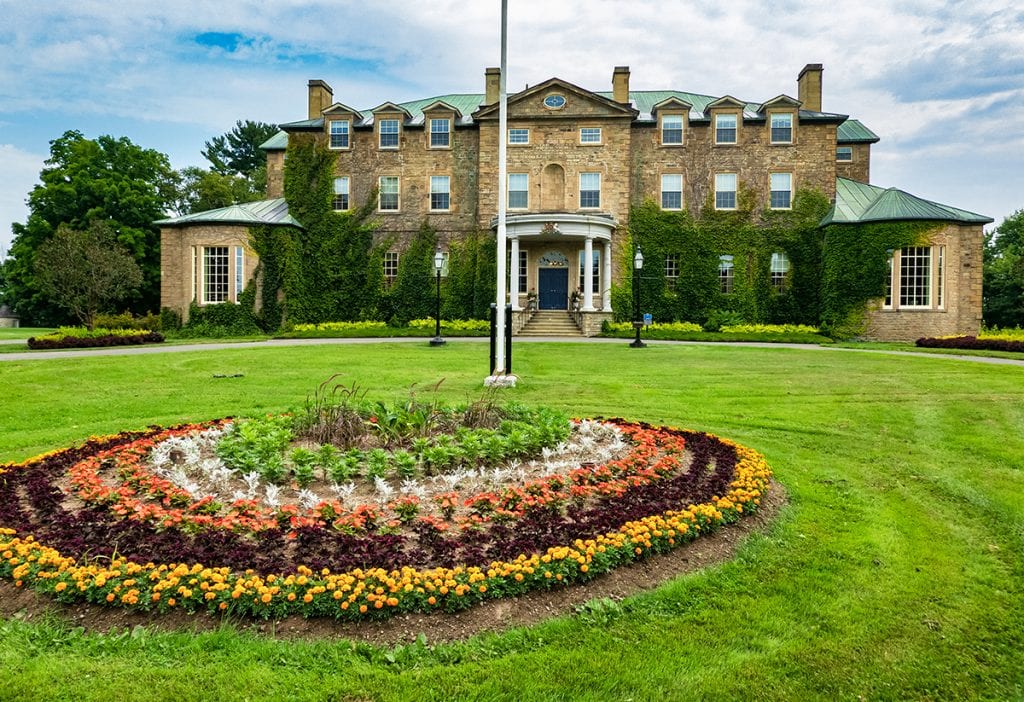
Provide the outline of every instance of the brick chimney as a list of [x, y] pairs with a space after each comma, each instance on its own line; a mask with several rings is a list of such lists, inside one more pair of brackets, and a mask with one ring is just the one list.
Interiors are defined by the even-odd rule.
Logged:
[[500, 68], [496, 67], [489, 67], [485, 69], [485, 95], [484, 104], [494, 104], [498, 102], [500, 97]]
[[798, 77], [798, 96], [802, 109], [820, 112], [822, 107], [822, 79], [823, 65], [819, 64], [808, 64], [803, 68]]
[[333, 93], [332, 89], [325, 81], [317, 79], [312, 79], [308, 81], [308, 119], [315, 119], [321, 117], [323, 110], [333, 104]]
[[630, 70], [628, 66], [618, 66], [614, 68], [612, 79], [613, 99], [617, 102], [625, 104], [630, 104], [629, 91]]

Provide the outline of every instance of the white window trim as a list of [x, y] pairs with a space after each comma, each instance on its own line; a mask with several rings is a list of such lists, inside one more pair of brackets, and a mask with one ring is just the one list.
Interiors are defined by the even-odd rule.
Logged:
[[[600, 210], [602, 206], [602, 178], [600, 172], [581, 172], [579, 175], [579, 188], [578, 193], [580, 209]], [[582, 204], [583, 196], [583, 180], [584, 176], [596, 176], [598, 187], [596, 191], [598, 194], [598, 203], [596, 206], [590, 205], [585, 206]], [[594, 192], [591, 188], [585, 192]]]
[[[397, 213], [401, 211], [401, 180], [400, 176], [379, 176], [378, 181], [378, 198], [377, 211], [381, 213]], [[397, 206], [393, 209], [381, 209], [382, 196], [384, 195], [383, 182], [384, 178], [394, 178], [397, 182], [397, 192], [395, 193], [397, 197]]]
[[[580, 127], [579, 132], [579, 144], [583, 146], [599, 146], [603, 145], [603, 129], [600, 127]], [[584, 141], [583, 135], [585, 130], [596, 130], [597, 134], [597, 141]]]
[[937, 244], [911, 248], [925, 248], [929, 250], [928, 287], [928, 303], [924, 305], [903, 305], [900, 301], [902, 294], [902, 249], [895, 250], [888, 258], [888, 289], [889, 303], [885, 302], [885, 293], [882, 299], [882, 309], [886, 311], [927, 312], [944, 312], [947, 295], [946, 285], [948, 278], [946, 267], [948, 258], [945, 245]]
[[[401, 258], [399, 252], [393, 251], [386, 251], [384, 255], [382, 263], [383, 268], [382, 272], [385, 280], [385, 284], [391, 285], [397, 278]], [[393, 262], [394, 275], [388, 275], [389, 262]]]
[[[200, 256], [199, 265], [200, 274], [199, 279], [201, 304], [205, 305], [220, 304], [232, 301], [231, 291], [232, 275], [231, 267], [232, 263], [231, 258], [233, 253], [230, 246], [226, 245], [221, 245], [205, 246], [198, 247]], [[224, 295], [224, 299], [212, 300], [208, 298], [207, 271], [207, 251], [213, 249], [224, 249], [226, 262], [225, 279], [224, 281], [226, 288]]]
[[[391, 151], [399, 150], [401, 144], [402, 130], [402, 120], [398, 118], [387, 117], [377, 120], [378, 150]], [[396, 135], [397, 143], [392, 146], [385, 146], [381, 144], [384, 133], [385, 132], [381, 131], [384, 122], [395, 122], [397, 127]]]
[[[508, 146], [529, 146], [531, 139], [530, 129], [519, 127], [514, 128], [509, 127], [506, 137]], [[522, 142], [512, 142], [512, 131], [525, 132], [526, 137], [526, 141]]]
[[[686, 119], [684, 115], [668, 113], [659, 116], [659, 145], [664, 147], [675, 148], [684, 146], [686, 141]], [[665, 142], [665, 122], [666, 118], [678, 118], [680, 122], [680, 142]]]
[[[660, 181], [660, 198], [659, 203], [662, 210], [669, 211], [680, 211], [684, 209], [684, 199], [683, 194], [684, 178], [682, 174], [672, 173], [662, 173]], [[676, 208], [664, 206], [664, 194], [667, 192], [679, 192], [680, 205]], [[674, 177], [679, 178], [679, 190], [665, 190], [665, 177]]]
[[[836, 162], [841, 163], [850, 163], [854, 162], [854, 151], [852, 146], [840, 145], [836, 147]], [[848, 150], [849, 158], [839, 158], [839, 150], [842, 149]]]
[[[427, 149], [442, 150], [451, 149], [453, 125], [453, 120], [449, 117], [432, 117], [428, 119], [427, 130]], [[433, 131], [433, 122], [442, 120], [448, 122], [448, 129], [446, 132], [449, 142], [445, 145], [435, 145], [432, 143]]]
[[[791, 145], [795, 143], [795, 130], [796, 120], [793, 113], [788, 111], [780, 111], [778, 112], [769, 112], [768, 119], [769, 143], [775, 145]], [[789, 116], [790, 120], [790, 124], [789, 129], [791, 138], [787, 141], [778, 141], [773, 138], [773, 132], [772, 119], [776, 116]]]
[[[737, 173], [716, 173], [714, 177], [714, 209], [720, 211], [735, 211], [738, 207], [738, 190], [739, 182]], [[732, 192], [734, 196], [734, 205], [731, 207], [719, 207], [717, 196], [719, 192]], [[718, 176], [732, 175], [734, 179], [734, 186], [732, 190], [725, 190], [719, 191], [718, 186]]]
[[[530, 199], [529, 173], [517, 172], [519, 173], [508, 173], [508, 181], [506, 184], [506, 194], [507, 200], [506, 205], [507, 209], [512, 210], [521, 211], [529, 209]], [[516, 207], [511, 205], [511, 195], [513, 191], [510, 186], [512, 176], [521, 176], [525, 177], [526, 183], [526, 187], [525, 191], [521, 190], [517, 190], [514, 192], [526, 192], [526, 204], [521, 207]]]
[[[435, 213], [446, 212], [451, 212], [451, 176], [446, 174], [428, 176], [428, 210]], [[448, 195], [448, 208], [433, 208], [433, 196], [435, 193], [433, 189], [434, 178], [443, 178], [447, 179], [447, 191], [438, 191], [438, 194], [445, 193]]]
[[[346, 181], [346, 187], [348, 191], [347, 193], [338, 193], [336, 189], [334, 191], [332, 195], [332, 211], [339, 212], [349, 211], [351, 208], [351, 176], [335, 176], [331, 186], [334, 187], [340, 179]], [[335, 206], [335, 198], [340, 194], [344, 194], [348, 197], [347, 207], [338, 210]]]
[[[347, 119], [339, 119], [335, 120], [328, 120], [328, 146], [329, 150], [340, 150], [338, 151], [350, 150], [352, 146], [352, 140], [353, 133], [351, 121]], [[346, 146], [332, 146], [332, 137], [331, 126], [335, 123], [343, 123], [347, 125], [346, 133], [348, 142]], [[288, 157], [286, 153], [284, 157]]]
[[[740, 131], [741, 119], [738, 113], [729, 112], [729, 113], [714, 114], [713, 126], [714, 144], [717, 146], [735, 146], [739, 144], [740, 138]], [[734, 129], [735, 133], [735, 137], [733, 141], [719, 141], [718, 134], [718, 120], [723, 117], [730, 117], [734, 119], [735, 123]]]
[[[768, 204], [770, 210], [784, 211], [791, 210], [793, 205], [793, 174], [790, 172], [774, 172], [769, 174], [769, 200]], [[772, 205], [771, 196], [773, 192], [788, 192], [783, 190], [772, 190], [771, 180], [773, 175], [785, 175], [789, 176], [789, 187], [788, 191], [789, 195], [789, 205], [785, 207], [776, 207]]]

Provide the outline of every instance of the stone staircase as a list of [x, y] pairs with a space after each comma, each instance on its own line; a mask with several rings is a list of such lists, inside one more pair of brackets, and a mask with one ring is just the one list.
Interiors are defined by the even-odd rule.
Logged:
[[542, 310], [534, 313], [528, 323], [518, 332], [518, 336], [547, 336], [570, 337], [581, 337], [582, 333], [567, 310]]

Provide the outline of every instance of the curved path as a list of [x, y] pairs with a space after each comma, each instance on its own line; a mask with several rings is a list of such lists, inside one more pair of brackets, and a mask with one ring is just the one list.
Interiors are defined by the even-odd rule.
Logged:
[[[0, 362], [9, 361], [42, 360], [73, 357], [114, 356], [245, 348], [261, 348], [283, 346], [396, 343], [418, 343], [426, 345], [429, 340], [425, 337], [378, 337], [369, 338], [274, 339], [257, 341], [167, 344], [90, 349], [0, 353]], [[1024, 366], [1024, 359], [1012, 359], [995, 357], [874, 349], [860, 349], [824, 346], [813, 344], [755, 342], [733, 342], [645, 340], [649, 346], [670, 345], [727, 346], [755, 348], [781, 348], [826, 351], [843, 351], [934, 358], [952, 359], [986, 364]], [[561, 343], [626, 344], [630, 339], [591, 337], [515, 337], [515, 343]], [[487, 343], [488, 337], [446, 337], [447, 341], [457, 343]]]

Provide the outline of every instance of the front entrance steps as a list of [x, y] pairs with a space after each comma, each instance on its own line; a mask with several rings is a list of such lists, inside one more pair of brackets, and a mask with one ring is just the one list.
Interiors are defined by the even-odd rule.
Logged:
[[583, 336], [581, 331], [577, 326], [569, 312], [564, 310], [541, 310], [534, 313], [525, 326], [518, 332], [518, 336], [546, 336], [569, 337], [579, 337]]

